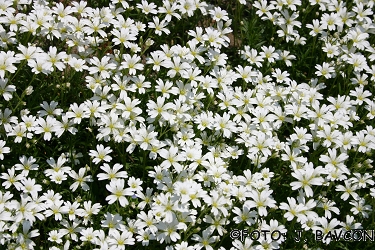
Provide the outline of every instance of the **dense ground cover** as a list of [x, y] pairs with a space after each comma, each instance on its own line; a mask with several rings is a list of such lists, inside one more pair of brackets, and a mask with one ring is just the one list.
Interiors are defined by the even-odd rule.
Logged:
[[0, 238], [0, 245], [9, 249], [313, 249], [342, 249], [370, 249], [375, 228], [373, 208], [375, 195], [373, 161], [375, 145], [374, 115], [375, 49], [374, 1], [283, 0], [273, 1], [220, 0], [203, 2], [199, 0], [63, 1], [0, 0]]

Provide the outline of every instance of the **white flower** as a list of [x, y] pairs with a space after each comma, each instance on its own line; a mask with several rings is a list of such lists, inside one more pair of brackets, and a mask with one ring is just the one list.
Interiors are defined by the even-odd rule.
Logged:
[[[196, 11], [197, 7], [193, 0], [191, 1], [187, 0], [189, 1], [184, 1], [183, 4], [179, 5], [179, 10], [181, 13], [182, 14], [186, 14], [190, 17], [194, 15], [194, 11]], [[205, 9], [204, 7], [203, 9]]]
[[111, 204], [118, 200], [121, 206], [124, 207], [128, 205], [129, 203], [126, 197], [124, 196], [129, 196], [133, 195], [133, 192], [129, 190], [124, 188], [124, 179], [112, 179], [110, 183], [106, 185], [106, 189], [113, 194], [106, 197], [106, 201], [107, 200], [109, 204]]
[[358, 152], [366, 153], [368, 151], [372, 149], [375, 149], [374, 136], [373, 136], [369, 134], [365, 134], [365, 132], [364, 131], [355, 132], [357, 133], [355, 134], [357, 135], [352, 138], [352, 142], [354, 145], [358, 145]]
[[[261, 1], [255, 1], [253, 5], [254, 8], [259, 9], [256, 12], [256, 14], [260, 17], [261, 17], [265, 14], [268, 13], [275, 8], [273, 4], [269, 4], [268, 1], [264, 0], [259, 0]], [[246, 0], [240, 0], [240, 3], [244, 5], [246, 5]]]
[[159, 7], [158, 13], [162, 13], [166, 14], [165, 19], [168, 23], [169, 22], [172, 20], [172, 16], [180, 20], [181, 18], [181, 16], [177, 13], [178, 3], [176, 2], [171, 3], [169, 0], [163, 0], [163, 6], [161, 7]]
[[[90, 35], [94, 33], [97, 33], [103, 38], [107, 37], [107, 33], [102, 29], [106, 27], [106, 26], [102, 21], [102, 19], [98, 17], [93, 17], [95, 18], [88, 19], [84, 19], [83, 21], [85, 25], [82, 29], [82, 31], [88, 35]], [[97, 39], [96, 36], [94, 41], [98, 40]]]
[[45, 110], [42, 110], [38, 111], [38, 113], [39, 117], [43, 117], [47, 115], [52, 117], [53, 116], [57, 116], [61, 115], [63, 110], [59, 108], [55, 108], [58, 106], [58, 102], [53, 101], [49, 104], [45, 101], [44, 100], [42, 104], [39, 105]]
[[15, 57], [19, 60], [27, 60], [28, 62], [32, 59], [36, 59], [43, 51], [41, 48], [33, 46], [29, 44], [27, 45], [29, 46], [24, 46], [21, 44], [19, 44], [18, 48], [21, 53], [22, 54], [16, 54]]
[[62, 207], [63, 201], [59, 199], [57, 199], [53, 201], [47, 201], [46, 204], [48, 208], [44, 211], [44, 215], [47, 217], [54, 215], [54, 219], [57, 221], [63, 220], [62, 219], [62, 215], [63, 211]]
[[70, 170], [69, 174], [75, 181], [70, 187], [71, 190], [74, 191], [79, 187], [77, 186], [81, 186], [84, 191], [88, 191], [90, 188], [87, 184], [86, 182], [92, 182], [93, 180], [91, 176], [92, 175], [85, 176], [86, 172], [86, 168], [81, 168], [80, 167], [78, 175], [74, 170]]
[[[63, 166], [64, 164], [67, 160], [65, 157], [66, 156], [60, 156], [57, 161], [57, 164], [56, 162], [52, 157], [48, 159], [47, 160], [48, 165], [52, 168], [50, 169], [46, 169], [43, 173], [47, 176], [53, 176], [51, 175], [58, 173], [62, 173], [65, 177], [65, 173], [67, 173], [72, 168], [65, 166]], [[65, 178], [64, 176], [63, 178]]]
[[82, 59], [73, 57], [70, 57], [68, 63], [72, 68], [74, 68], [75, 71], [79, 72], [83, 72], [83, 70], [87, 70], [89, 66], [85, 65], [86, 61]]
[[257, 215], [257, 212], [245, 205], [243, 205], [242, 210], [240, 208], [236, 207], [233, 209], [233, 212], [238, 216], [234, 217], [234, 222], [237, 224], [244, 222], [249, 226], [253, 225], [255, 222], [254, 218], [255, 219]]
[[253, 145], [249, 148], [248, 155], [257, 155], [260, 151], [265, 157], [269, 157], [271, 155], [271, 151], [270, 149], [273, 145], [273, 139], [266, 135], [265, 133], [261, 132], [257, 132], [255, 136], [250, 137], [251, 142]]
[[23, 185], [23, 192], [28, 193], [29, 193], [33, 196], [36, 196], [38, 192], [42, 190], [42, 186], [38, 184], [36, 184], [36, 180], [34, 179], [29, 178], [25, 178], [21, 180], [21, 181]]
[[370, 195], [373, 197], [375, 197], [375, 188], [371, 188], [370, 191]]
[[[78, 239], [77, 235], [76, 233], [80, 232], [83, 228], [79, 226], [81, 222], [80, 220], [76, 219], [72, 220], [71, 224], [65, 219], [63, 219], [60, 223], [61, 225], [65, 227], [66, 228], [60, 228], [59, 230], [62, 234], [67, 235], [67, 233], [69, 238], [70, 236], [72, 240], [77, 241]], [[69, 216], [70, 218], [70, 215]]]
[[58, 124], [56, 119], [52, 117], [48, 116], [45, 121], [41, 116], [37, 121], [40, 126], [36, 127], [34, 132], [36, 133], [34, 134], [42, 134], [43, 132], [44, 136], [43, 139], [47, 141], [51, 140], [52, 134], [52, 132], [57, 132], [58, 130], [57, 124], [58, 126]]
[[214, 127], [216, 131], [218, 131], [222, 132], [224, 137], [229, 138], [232, 136], [232, 133], [235, 133], [237, 130], [236, 124], [232, 121], [231, 122], [230, 116], [228, 113], [224, 113], [223, 116], [220, 116], [220, 114], [216, 114], [214, 118], [213, 127]]
[[336, 207], [333, 205], [337, 204], [333, 201], [327, 200], [328, 199], [323, 199], [322, 201], [318, 203], [318, 207], [322, 207], [325, 212], [325, 217], [330, 219], [332, 215], [331, 216], [331, 211], [332, 211], [336, 214], [340, 214], [340, 210]]
[[313, 191], [311, 187], [311, 185], [317, 185], [319, 186], [323, 184], [324, 180], [323, 178], [319, 176], [320, 173], [324, 173], [322, 167], [320, 167], [314, 168], [312, 163], [309, 163], [305, 164], [304, 169], [296, 169], [292, 174], [292, 176], [299, 180], [295, 182], [291, 182], [290, 185], [292, 186], [292, 190], [295, 190], [303, 187], [307, 197], [312, 197], [313, 195]]
[[124, 224], [122, 220], [122, 215], [121, 217], [118, 213], [114, 215], [108, 212], [103, 216], [105, 216], [105, 220], [102, 220], [101, 223], [102, 223], [101, 226], [107, 228], [109, 228], [109, 235], [116, 230], [119, 230]]
[[339, 197], [343, 200], [346, 201], [349, 197], [350, 194], [355, 200], [358, 200], [359, 196], [355, 191], [357, 190], [357, 186], [356, 184], [352, 185], [349, 180], [344, 180], [345, 186], [341, 185], [337, 185], [335, 190], [343, 192], [343, 194]]
[[175, 215], [171, 223], [161, 222], [160, 221], [157, 225], [158, 230], [159, 229], [157, 233], [157, 240], [161, 243], [163, 243], [165, 240], [166, 243], [175, 242], [181, 239], [181, 235], [176, 231], [179, 229], [181, 229], [181, 225], [178, 221]]
[[168, 110], [173, 108], [175, 106], [171, 103], [168, 103], [164, 104], [166, 98], [159, 96], [156, 103], [152, 100], [149, 100], [147, 104], [148, 109], [147, 110], [150, 119], [151, 118], [152, 119], [158, 117], [160, 114], [165, 120], [169, 120], [171, 117], [173, 115], [169, 113]]
[[375, 183], [373, 180], [373, 176], [368, 173], [364, 173], [362, 176], [360, 173], [353, 173], [353, 174], [355, 177], [350, 178], [349, 181], [353, 184], [354, 184], [360, 188], [367, 188], [367, 186], [373, 186]]
[[341, 18], [339, 17], [337, 13], [333, 13], [327, 14], [328, 13], [323, 13], [321, 19], [321, 23], [324, 29], [327, 29], [328, 27], [328, 30], [332, 31], [336, 30], [336, 26], [341, 27], [342, 27], [343, 23]]
[[268, 62], [272, 63], [279, 59], [279, 54], [275, 52], [275, 48], [273, 46], [265, 47], [267, 46], [263, 46], [260, 48], [264, 51], [260, 52], [261, 59], [267, 59], [268, 61]]
[[209, 43], [209, 44], [215, 48], [221, 48], [225, 41], [222, 37], [221, 33], [218, 30], [211, 27], [207, 27], [206, 29], [205, 27], [206, 34], [203, 35], [203, 39]]
[[298, 156], [301, 154], [301, 150], [297, 148], [290, 148], [287, 144], [284, 149], [286, 153], [281, 155], [281, 159], [284, 161], [290, 161], [291, 165], [293, 169], [296, 169], [297, 164], [303, 164], [307, 162], [307, 158], [306, 158], [302, 156]]
[[95, 215], [99, 213], [102, 206], [98, 203], [96, 203], [92, 205], [92, 201], [91, 200], [89, 201], [84, 201], [83, 208], [77, 209], [77, 215], [78, 215], [84, 218], [84, 222], [83, 220], [84, 225], [87, 225], [88, 221], [89, 222], [92, 215]]
[[316, 233], [317, 230], [321, 231], [321, 232], [323, 235], [323, 242], [328, 244], [331, 240], [331, 237], [325, 237], [326, 235], [334, 230], [334, 228], [340, 224], [340, 221], [339, 221], [335, 218], [328, 222], [327, 218], [323, 217], [319, 217], [321, 218], [318, 218], [319, 224], [322, 226], [315, 226], [312, 228], [315, 233]]
[[162, 162], [161, 166], [162, 168], [167, 169], [171, 166], [173, 166], [177, 172], [178, 173], [182, 172], [183, 166], [177, 162], [184, 161], [186, 158], [183, 154], [178, 152], [179, 151], [177, 147], [173, 146], [172, 146], [168, 149], [170, 150], [164, 149], [165, 148], [159, 150], [159, 154], [162, 158], [166, 159]]
[[67, 117], [66, 114], [61, 117], [62, 121], [57, 121], [56, 129], [55, 134], [58, 138], [62, 136], [61, 135], [66, 131], [68, 131], [72, 134], [75, 135], [78, 130], [77, 128], [71, 126], [74, 125], [74, 122]]
[[131, 44], [130, 40], [131, 41], [137, 40], [136, 39], [136, 34], [131, 30], [133, 29], [121, 27], [121, 29], [120, 30], [116, 29], [114, 29], [110, 32], [116, 37], [112, 39], [115, 45], [122, 44], [125, 48], [129, 48]]
[[279, 208], [283, 210], [287, 210], [287, 211], [284, 215], [285, 218], [289, 221], [293, 220], [295, 216], [296, 217], [298, 218], [298, 220], [304, 221], [306, 220], [306, 216], [303, 214], [303, 210], [306, 208], [301, 204], [297, 204], [295, 198], [287, 197], [288, 203], [288, 204], [284, 202], [281, 202]]
[[260, 192], [257, 190], [251, 190], [250, 198], [253, 200], [247, 200], [244, 204], [250, 208], [254, 207], [258, 209], [258, 214], [261, 216], [267, 216], [268, 213], [266, 207], [271, 207], [271, 208], [275, 206], [276, 202], [271, 196], [273, 190], [267, 190], [265, 189]]
[[16, 89], [15, 85], [7, 85], [8, 82], [8, 78], [3, 79], [1, 78], [0, 78], [0, 95], [2, 95], [5, 100], [8, 101], [11, 99], [12, 99], [13, 96], [12, 92], [15, 92], [16, 90]]
[[99, 129], [100, 134], [101, 132], [101, 136], [105, 137], [105, 136], [118, 134], [120, 130], [124, 128], [124, 123], [122, 119], [118, 117], [118, 116], [115, 112], [111, 112], [111, 113], [103, 115], [102, 115], [100, 123], [101, 127]]
[[62, 237], [65, 236], [61, 233], [60, 229], [59, 231], [57, 230], [53, 230], [49, 232], [49, 237], [48, 239], [50, 242], [54, 242], [58, 244], [62, 243]]
[[154, 28], [155, 30], [155, 34], [159, 35], [160, 36], [162, 35], [162, 31], [163, 32], [168, 35], [171, 32], [165, 27], [169, 24], [168, 23], [165, 19], [160, 22], [158, 17], [153, 17], [153, 22], [149, 22], [148, 25], [149, 28]]
[[10, 152], [10, 148], [9, 147], [5, 147], [6, 142], [2, 140], [0, 140], [0, 160], [4, 160], [4, 155], [5, 153], [9, 153]]
[[203, 197], [204, 202], [211, 207], [211, 211], [215, 217], [215, 215], [223, 214], [223, 216], [227, 216], [228, 214], [227, 206], [230, 205], [230, 201], [222, 194], [215, 190], [211, 190], [209, 197], [208, 195]]
[[319, 71], [317, 71], [314, 73], [318, 76], [323, 76], [327, 79], [331, 78], [335, 76], [335, 74], [332, 74], [335, 72], [334, 67], [332, 67], [328, 64], [329, 63], [323, 62], [322, 66], [318, 64], [314, 67]]
[[348, 63], [354, 66], [354, 71], [358, 72], [362, 72], [364, 70], [369, 70], [369, 68], [367, 64], [366, 57], [360, 53], [351, 53], [350, 55], [349, 53], [349, 57], [347, 60]]
[[369, 23], [371, 23], [371, 18], [367, 17], [373, 14], [373, 11], [372, 11], [370, 6], [369, 4], [367, 7], [370, 7], [370, 8], [366, 9], [364, 9], [365, 7], [363, 3], [361, 2], [356, 3], [356, 6], [353, 7], [353, 13], [354, 11], [357, 15], [356, 17], [360, 22], [365, 21]]
[[51, 73], [51, 70], [45, 67], [46, 60], [45, 56], [39, 56], [34, 59], [30, 59], [28, 62], [28, 66], [32, 68], [32, 72], [35, 74], [43, 73], [43, 74], [47, 75]]
[[194, 234], [192, 239], [199, 242], [200, 243], [195, 244], [196, 249], [200, 249], [204, 247], [207, 250], [212, 250], [214, 249], [211, 245], [215, 242], [221, 238], [218, 236], [211, 236], [213, 232], [209, 227], [202, 232], [202, 236], [198, 235], [199, 234]]
[[[163, 221], [167, 223], [173, 223], [173, 222], [176, 218], [176, 213], [179, 209], [180, 204], [178, 201], [179, 197], [175, 196], [171, 197], [170, 193], [166, 193], [168, 194], [160, 194], [156, 197], [157, 203], [152, 206], [152, 211], [159, 216], [164, 217]], [[182, 223], [180, 226], [183, 227]]]
[[220, 236], [223, 236], [223, 234], [225, 231], [224, 226], [230, 223], [229, 222], [226, 217], [216, 216], [212, 217], [208, 215], [205, 215], [205, 217], [203, 220], [203, 221], [212, 225], [207, 228], [213, 232], [214, 232], [216, 229]]
[[179, 74], [183, 73], [181, 72], [188, 69], [191, 67], [184, 59], [182, 62], [181, 57], [177, 56], [173, 56], [173, 58], [171, 59], [167, 59], [163, 62], [162, 66], [163, 66], [170, 69], [167, 73], [167, 76], [174, 78], [178, 72], [178, 74]]
[[339, 46], [335, 44], [332, 44], [328, 42], [329, 43], [326, 43], [324, 47], [323, 46], [322, 50], [327, 53], [327, 57], [330, 58], [334, 58], [334, 57], [339, 55]]
[[133, 245], [135, 244], [135, 240], [132, 236], [134, 235], [132, 233], [125, 229], [121, 229], [121, 234], [118, 230], [114, 230], [111, 234], [108, 240], [109, 249], [112, 250], [124, 250], [127, 248], [126, 245]]
[[61, 71], [63, 71], [65, 67], [65, 64], [62, 62], [67, 56], [66, 52], [63, 52], [57, 53], [57, 48], [55, 47], [50, 46], [49, 48], [49, 52], [46, 54], [45, 55], [45, 63], [43, 64], [43, 68], [48, 70], [50, 71], [54, 71], [55, 67], [56, 68]]
[[112, 157], [108, 155], [108, 154], [112, 152], [112, 148], [111, 150], [110, 147], [103, 148], [105, 147], [101, 144], [100, 144], [96, 146], [96, 151], [91, 149], [89, 155], [93, 157], [94, 157], [93, 162], [93, 163], [97, 164], [102, 161], [110, 162], [112, 158]]
[[140, 64], [139, 61], [142, 59], [137, 55], [136, 54], [132, 56], [128, 54], [124, 54], [122, 60], [120, 69], [128, 69], [130, 75], [136, 75], [138, 69], [139, 71], [143, 70], [144, 66], [141, 62]]
[[112, 62], [110, 62], [111, 58], [107, 56], [103, 56], [100, 61], [98, 57], [92, 57], [94, 58], [90, 59], [90, 63], [94, 66], [90, 67], [89, 66], [89, 71], [90, 75], [95, 73], [99, 73], [101, 77], [102, 77], [105, 79], [109, 78], [111, 74], [111, 71], [115, 69], [116, 68], [116, 64]]
[[70, 221], [74, 221], [76, 218], [77, 209], [79, 208], [79, 203], [76, 201], [72, 203], [70, 201], [66, 201], [62, 207], [61, 208], [64, 214], [68, 214], [69, 215], [69, 219]]
[[80, 238], [81, 241], [84, 242], [96, 243], [97, 242], [98, 230], [95, 230], [91, 227], [87, 227], [89, 228], [85, 228], [80, 231], [80, 233], [82, 236]]
[[14, 56], [15, 53], [13, 51], [9, 51], [5, 52], [4, 51], [0, 51], [0, 79], [4, 79], [5, 77], [5, 72], [7, 71], [11, 73], [13, 73], [16, 71], [17, 67], [16, 68], [13, 64], [18, 62], [17, 58], [15, 57]]
[[158, 228], [156, 226], [157, 221], [154, 217], [154, 212], [150, 210], [149, 210], [147, 214], [143, 211], [137, 214], [137, 218], [138, 218], [137, 222], [139, 226], [139, 228], [145, 228], [151, 232], [153, 234], [155, 234], [158, 230]]
[[227, 11], [223, 10], [219, 7], [213, 7], [215, 8], [208, 11], [211, 16], [212, 16], [213, 20], [217, 21], [218, 23], [221, 20], [225, 21], [229, 20], [228, 14]]
[[150, 13], [155, 15], [159, 12], [155, 9], [157, 8], [157, 4], [156, 6], [154, 2], [153, 4], [153, 2], [149, 4], [146, 0], [142, 0], [142, 3], [141, 4], [137, 4], [136, 7], [143, 10], [142, 11], [142, 12], [147, 15], [147, 14], [151, 14]]
[[69, 118], [74, 118], [73, 122], [80, 125], [82, 118], [87, 118], [88, 116], [87, 111], [86, 113], [87, 108], [85, 104], [83, 103], [78, 106], [77, 103], [74, 103], [70, 105], [70, 110], [72, 111], [68, 111], [66, 114], [66, 117]]
[[341, 222], [340, 225], [343, 226], [343, 230], [345, 231], [349, 231], [355, 229], [360, 229], [362, 228], [361, 223], [355, 222], [355, 220], [353, 216], [347, 215], [346, 216], [346, 222]]
[[336, 149], [334, 149], [328, 148], [328, 155], [321, 155], [319, 159], [321, 162], [325, 162], [326, 164], [326, 168], [331, 168], [336, 167], [340, 168], [344, 167], [344, 163], [349, 157], [346, 153], [342, 153], [339, 155], [337, 155], [337, 153]]
[[262, 227], [261, 225], [262, 230], [267, 230], [268, 237], [272, 237], [279, 238], [277, 241], [280, 245], [283, 241], [287, 240], [282, 236], [282, 234], [286, 234], [288, 230], [286, 229], [284, 225], [280, 224], [279, 223], [277, 220], [273, 219], [271, 219], [269, 223], [269, 225], [265, 222], [267, 221], [262, 221]]
[[339, 139], [340, 135], [340, 133], [338, 130], [332, 129], [333, 128], [329, 125], [324, 125], [323, 130], [321, 130], [317, 131], [317, 136], [320, 138], [324, 138], [323, 145], [324, 146], [328, 148], [329, 147], [332, 145], [332, 142], [335, 143], [339, 144], [340, 143]]
[[15, 164], [14, 166], [16, 170], [22, 170], [22, 174], [26, 176], [27, 176], [30, 170], [33, 171], [39, 170], [38, 169], [39, 165], [37, 164], [33, 164], [37, 161], [36, 160], [33, 156], [28, 157], [28, 158], [24, 155], [18, 158], [20, 159], [21, 164]]
[[22, 174], [16, 174], [15, 171], [15, 167], [13, 166], [6, 171], [9, 173], [2, 173], [1, 177], [0, 178], [4, 180], [5, 180], [2, 184], [5, 188], [6, 189], [10, 188], [13, 185], [17, 190], [21, 190], [22, 189], [22, 185], [19, 181], [26, 177]]
[[285, 82], [286, 83], [288, 84], [290, 82], [290, 78], [287, 76], [291, 75], [286, 71], [280, 72], [282, 71], [278, 68], [277, 67], [273, 73], [272, 71], [272, 75], [275, 79], [276, 77], [276, 82], [281, 83]]
[[118, 171], [123, 168], [123, 165], [116, 163], [112, 168], [106, 163], [104, 163], [100, 168], [107, 173], [99, 173], [97, 176], [99, 181], [100, 180], [104, 180], [108, 179], [111, 180], [115, 180], [121, 178], [128, 178], [128, 175], [126, 171]]

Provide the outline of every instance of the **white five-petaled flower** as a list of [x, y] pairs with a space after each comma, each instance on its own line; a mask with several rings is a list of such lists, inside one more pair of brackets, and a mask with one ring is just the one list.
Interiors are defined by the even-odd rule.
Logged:
[[18, 59], [13, 55], [15, 54], [14, 51], [6, 51], [8, 52], [1, 51], [0, 54], [0, 79], [4, 79], [5, 77], [5, 73], [6, 71], [12, 73], [13, 73], [16, 71], [17, 67], [12, 64], [19, 62], [18, 61]]
[[109, 249], [113, 249], [124, 250], [126, 249], [126, 245], [133, 245], [135, 244], [135, 240], [133, 236], [133, 233], [128, 231], [127, 229], [121, 229], [121, 231], [117, 230], [114, 230], [111, 234], [107, 241], [108, 241]]
[[105, 56], [100, 59], [96, 57], [90, 59], [90, 63], [94, 66], [90, 67], [89, 66], [89, 71], [90, 75], [95, 73], [99, 73], [101, 77], [102, 77], [105, 79], [109, 78], [111, 74], [111, 70], [113, 70], [116, 68], [116, 64], [110, 61], [111, 59], [110, 57], [106, 56]]
[[157, 98], [157, 102], [155, 102], [151, 100], [147, 103], [147, 107], [148, 107], [147, 111], [150, 118], [155, 118], [160, 115], [166, 120], [169, 120], [172, 114], [169, 112], [167, 111], [175, 106], [171, 103], [163, 103], [165, 102], [165, 98], [160, 96]]
[[327, 79], [331, 78], [335, 75], [332, 74], [335, 72], [334, 68], [329, 65], [329, 64], [325, 62], [324, 61], [322, 65], [317, 65], [314, 67], [318, 70], [314, 73], [318, 76], [323, 76]]
[[78, 106], [78, 104], [76, 103], [74, 103], [70, 105], [70, 111], [67, 112], [66, 115], [67, 118], [74, 118], [73, 121], [75, 123], [80, 124], [82, 120], [82, 118], [88, 118], [89, 116], [87, 110], [86, 104], [83, 103]]
[[112, 158], [112, 157], [108, 155], [108, 154], [112, 152], [112, 149], [109, 147], [104, 148], [104, 145], [100, 144], [96, 146], [96, 149], [98, 150], [90, 150], [90, 151], [89, 155], [93, 157], [94, 157], [93, 162], [93, 163], [97, 164], [102, 161], [110, 162]]
[[153, 22], [149, 22], [148, 25], [149, 28], [154, 28], [155, 30], [155, 34], [159, 35], [160, 36], [162, 35], [162, 31], [163, 32], [168, 35], [171, 32], [165, 27], [169, 24], [168, 23], [164, 18], [161, 22], [158, 17], [153, 17]]
[[337, 226], [340, 224], [340, 221], [339, 221], [335, 218], [329, 221], [324, 217], [323, 217], [318, 218], [318, 219], [320, 226], [315, 226], [312, 228], [315, 233], [316, 233], [318, 229], [322, 234], [323, 232], [323, 242], [327, 243], [328, 244], [331, 240], [332, 237], [325, 237], [328, 233], [332, 232], [335, 228]]
[[299, 220], [304, 220], [306, 216], [303, 214], [304, 206], [301, 204], [297, 204], [295, 198], [291, 197], [287, 197], [288, 203], [282, 202], [280, 204], [279, 208], [283, 210], [287, 210], [287, 211], [284, 215], [285, 218], [289, 221], [293, 220], [296, 216], [298, 219]]
[[86, 168], [80, 168], [79, 171], [79, 173], [77, 173], [73, 170], [70, 170], [69, 174], [75, 181], [70, 187], [71, 190], [74, 191], [79, 187], [77, 186], [81, 186], [84, 191], [86, 191], [90, 189], [86, 182], [93, 182], [91, 175], [84, 176], [86, 175]]
[[258, 209], [258, 214], [261, 216], [266, 216], [268, 213], [266, 207], [271, 207], [271, 208], [275, 206], [276, 202], [271, 196], [273, 190], [265, 190], [267, 189], [261, 191], [255, 190], [251, 190], [250, 198], [253, 200], [247, 200], [244, 204], [250, 208], [254, 207]]
[[173, 166], [177, 172], [178, 173], [180, 173], [182, 171], [183, 167], [179, 162], [184, 161], [186, 158], [184, 154], [177, 151], [179, 151], [177, 147], [173, 146], [171, 146], [168, 150], [164, 148], [163, 148], [159, 150], [159, 154], [162, 158], [166, 159], [162, 162], [161, 166], [166, 169], [167, 169], [171, 166]]
[[5, 153], [9, 153], [10, 152], [10, 148], [9, 147], [5, 147], [6, 142], [2, 140], [0, 140], [0, 160], [3, 160], [4, 159], [4, 155]]
[[5, 100], [8, 101], [13, 98], [13, 92], [17, 91], [15, 85], [8, 85], [8, 78], [2, 79], [1, 77], [0, 80], [0, 95], [2, 95]]
[[121, 206], [124, 207], [128, 205], [129, 203], [126, 197], [124, 196], [129, 196], [133, 195], [133, 192], [127, 188], [125, 188], [125, 183], [124, 179], [112, 179], [110, 183], [106, 185], [106, 189], [113, 194], [106, 197], [106, 201], [107, 200], [109, 204], [111, 204], [118, 200]]
[[319, 166], [320, 167], [314, 168], [312, 164], [313, 163], [308, 163], [306, 164], [305, 164], [303, 169], [296, 169], [292, 174], [292, 176], [296, 178], [299, 181], [291, 182], [290, 185], [291, 185], [293, 190], [300, 189], [298, 188], [303, 188], [306, 193], [307, 198], [308, 197], [312, 197], [313, 195], [313, 191], [311, 187], [311, 185], [322, 185], [324, 181], [324, 179], [318, 175], [321, 173], [324, 173], [323, 168]]
[[128, 69], [130, 75], [136, 75], [138, 69], [139, 71], [143, 70], [144, 66], [142, 63], [140, 63], [141, 58], [137, 55], [134, 55], [132, 56], [128, 54], [124, 54], [123, 56], [123, 60], [121, 64], [121, 69]]
[[108, 179], [111, 180], [115, 180], [121, 178], [125, 178], [125, 180], [128, 176], [127, 172], [125, 171], [118, 171], [122, 169], [123, 169], [123, 165], [116, 163], [112, 168], [106, 163], [104, 163], [103, 166], [99, 167], [106, 173], [99, 173], [97, 176], [99, 181], [100, 180], [104, 180]]
[[54, 118], [49, 116], [45, 119], [44, 120], [41, 116], [37, 121], [40, 126], [36, 127], [34, 132], [37, 134], [42, 134], [43, 132], [44, 136], [43, 139], [47, 141], [51, 140], [52, 136], [52, 132], [54, 132], [58, 131], [57, 122], [58, 121]]

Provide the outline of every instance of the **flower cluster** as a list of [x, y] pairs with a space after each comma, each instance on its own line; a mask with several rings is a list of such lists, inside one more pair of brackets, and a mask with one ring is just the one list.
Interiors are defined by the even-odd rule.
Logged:
[[[33, 249], [40, 246], [56, 249], [124, 249], [134, 245], [171, 249], [274, 249], [297, 244], [285, 238], [230, 239], [229, 231], [235, 229], [278, 231], [284, 234], [300, 228], [313, 236], [319, 231], [326, 236], [335, 230], [368, 229], [373, 225], [374, 188], [372, 158], [375, 148], [375, 103], [373, 97], [375, 77], [374, 20], [373, 1], [275, 1], [257, 0], [250, 3], [245, 0], [236, 1], [236, 13], [200, 0], [110, 1], [102, 6], [89, 6], [87, 1], [78, 1], [4, 0], [0, 6], [0, 98], [4, 99], [0, 105], [0, 244], [10, 249]], [[239, 24], [244, 32], [239, 45], [232, 42]], [[255, 20], [238, 20], [239, 11]], [[322, 245], [331, 243], [331, 237], [323, 237]], [[311, 241], [302, 247], [321, 245]], [[263, 41], [252, 43], [257, 37]]]

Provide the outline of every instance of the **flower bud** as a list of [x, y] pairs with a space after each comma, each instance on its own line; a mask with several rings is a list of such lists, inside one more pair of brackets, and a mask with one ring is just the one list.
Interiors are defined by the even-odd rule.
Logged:
[[146, 46], [149, 47], [153, 45], [154, 43], [154, 41], [152, 39], [148, 38], [145, 43]]
[[32, 94], [34, 90], [33, 91], [33, 86], [28, 86], [25, 91], [26, 95], [31, 95]]

